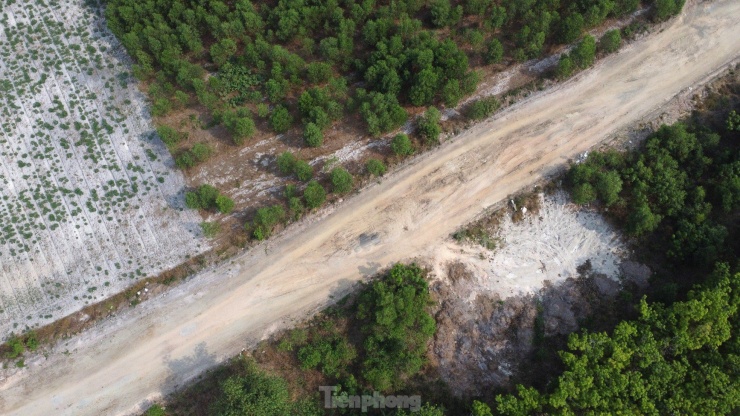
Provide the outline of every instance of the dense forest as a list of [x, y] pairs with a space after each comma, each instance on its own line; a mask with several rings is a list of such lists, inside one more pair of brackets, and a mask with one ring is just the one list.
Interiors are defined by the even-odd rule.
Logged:
[[[599, 25], [608, 18], [626, 15], [638, 9], [639, 0], [521, 0], [501, 2], [490, 0], [432, 0], [428, 1], [282, 0], [254, 4], [247, 0], [225, 1], [218, 0], [202, 1], [108, 0], [106, 11], [108, 25], [135, 61], [134, 74], [147, 83], [154, 116], [161, 116], [179, 108], [201, 105], [212, 114], [214, 123], [227, 126], [237, 146], [255, 134], [255, 117], [264, 118], [272, 130], [281, 134], [300, 122], [307, 146], [321, 146], [321, 132], [347, 114], [359, 114], [368, 132], [376, 136], [400, 127], [407, 119], [409, 106], [454, 105], [475, 90], [480, 75], [472, 68], [513, 59], [520, 61], [541, 56], [550, 46], [577, 41], [585, 29]], [[657, 21], [679, 12], [684, 0], [655, 0], [652, 14]], [[192, 156], [178, 164], [187, 168], [198, 160]], [[582, 49], [586, 53], [584, 65], [593, 60], [594, 50]]]

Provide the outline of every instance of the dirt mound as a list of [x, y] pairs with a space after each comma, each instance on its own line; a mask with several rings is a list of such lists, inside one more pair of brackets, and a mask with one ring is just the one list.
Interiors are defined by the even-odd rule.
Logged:
[[431, 361], [437, 368], [442, 379], [447, 382], [456, 394], [464, 396], [483, 396], [493, 388], [507, 388], [524, 377], [522, 365], [535, 359], [538, 348], [545, 345], [548, 339], [568, 334], [578, 330], [582, 321], [607, 309], [612, 309], [612, 304], [620, 289], [619, 283], [602, 275], [594, 274], [577, 278], [569, 278], [556, 285], [547, 285], [536, 293], [510, 297], [504, 300], [496, 293], [471, 293], [470, 283], [475, 277], [462, 262], [453, 262], [448, 269], [448, 279], [440, 279], [432, 287], [440, 303], [436, 316], [438, 327], [430, 353]]

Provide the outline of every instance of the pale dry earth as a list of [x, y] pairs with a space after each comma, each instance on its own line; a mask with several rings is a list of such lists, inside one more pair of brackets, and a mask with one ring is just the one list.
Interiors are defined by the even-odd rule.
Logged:
[[174, 169], [171, 156], [154, 134], [145, 101], [129, 73], [130, 63], [122, 53], [121, 45], [106, 28], [99, 8], [86, 7], [81, 0], [64, 1], [53, 4], [0, 0], [0, 341], [12, 333], [47, 324], [122, 291], [139, 280], [181, 264], [190, 256], [206, 250], [209, 244], [200, 235], [198, 213], [185, 209], [181, 193], [185, 184], [182, 173]]
[[411, 259], [447, 238], [457, 227], [472, 220], [480, 211], [553, 172], [574, 156], [601, 142], [611, 133], [650, 117], [665, 103], [685, 89], [705, 82], [740, 56], [740, 2], [729, 0], [687, 5], [684, 13], [658, 33], [630, 45], [618, 54], [602, 60], [596, 67], [553, 89], [526, 99], [435, 150], [414, 160], [393, 175], [312, 220], [293, 226], [277, 238], [223, 265], [208, 270], [183, 285], [120, 316], [111, 319], [55, 348], [48, 357], [29, 360], [29, 367], [6, 378], [0, 387], [0, 413], [11, 415], [109, 415], [130, 413], [142, 408], [145, 400], [160, 396], [278, 328], [305, 317], [331, 302], [357, 282], [398, 260]]

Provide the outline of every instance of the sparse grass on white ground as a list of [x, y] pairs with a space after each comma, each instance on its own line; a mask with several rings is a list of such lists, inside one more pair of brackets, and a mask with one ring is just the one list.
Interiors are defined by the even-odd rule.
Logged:
[[509, 215], [505, 217], [495, 235], [499, 246], [492, 252], [477, 244], [461, 245], [449, 242], [434, 248], [430, 258], [434, 259], [435, 276], [442, 277], [447, 276], [447, 265], [452, 261], [462, 261], [475, 276], [475, 284], [470, 293], [472, 300], [480, 293], [496, 293], [503, 299], [512, 296], [534, 293], [543, 287], [545, 280], [555, 284], [568, 278], [578, 276], [577, 267], [591, 260], [592, 271], [616, 280], [620, 274], [620, 265], [626, 253], [624, 244], [619, 234], [598, 213], [580, 209], [569, 202], [563, 193], [559, 193], [542, 199], [540, 212], [535, 215], [528, 213], [522, 221], [513, 224]]
[[99, 7], [88, 8], [82, 0], [46, 1], [0, 0], [0, 225], [0, 339], [27, 326], [47, 323], [121, 290], [138, 279], [177, 265], [190, 255], [203, 250], [206, 244], [199, 236], [197, 213], [182, 210], [180, 194], [184, 184], [182, 176], [173, 170], [171, 156], [153, 134], [143, 99], [128, 71], [128, 63], [120, 45], [106, 28]]

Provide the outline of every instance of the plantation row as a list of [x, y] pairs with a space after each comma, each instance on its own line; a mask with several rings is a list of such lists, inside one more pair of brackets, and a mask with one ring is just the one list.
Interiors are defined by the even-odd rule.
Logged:
[[[194, 215], [167, 208], [167, 203], [183, 184], [165, 164], [166, 152], [157, 144], [156, 136], [140, 113], [144, 107], [119, 56], [111, 55], [117, 41], [100, 26], [102, 18], [77, 4], [43, 3], [25, 4], [4, 0], [0, 4], [0, 147], [0, 224], [0, 323], [0, 336], [61, 317], [90, 302], [122, 289], [132, 281], [182, 262], [184, 254], [196, 251], [196, 244], [183, 223]], [[168, 232], [167, 222], [176, 226]]]
[[[521, 0], [515, 1], [467, 0], [459, 2], [449, 0], [382, 2], [280, 0], [258, 5], [245, 0], [231, 2], [182, 0], [167, 2], [128, 0], [110, 0], [105, 11], [109, 26], [136, 61], [133, 74], [147, 83], [154, 116], [162, 116], [175, 109], [202, 104], [213, 116], [213, 122], [227, 127], [237, 146], [256, 133], [255, 117], [264, 119], [275, 133], [284, 133], [300, 121], [307, 146], [320, 146], [322, 132], [347, 114], [359, 114], [370, 134], [377, 136], [400, 127], [408, 119], [407, 106], [456, 105], [475, 90], [480, 77], [472, 68], [513, 59], [519, 61], [540, 57], [549, 46], [576, 41], [585, 29], [599, 25], [607, 18], [627, 15], [639, 7], [639, 0], [597, 0], [573, 1]], [[681, 10], [683, 0], [655, 0], [654, 17], [660, 21]]]

